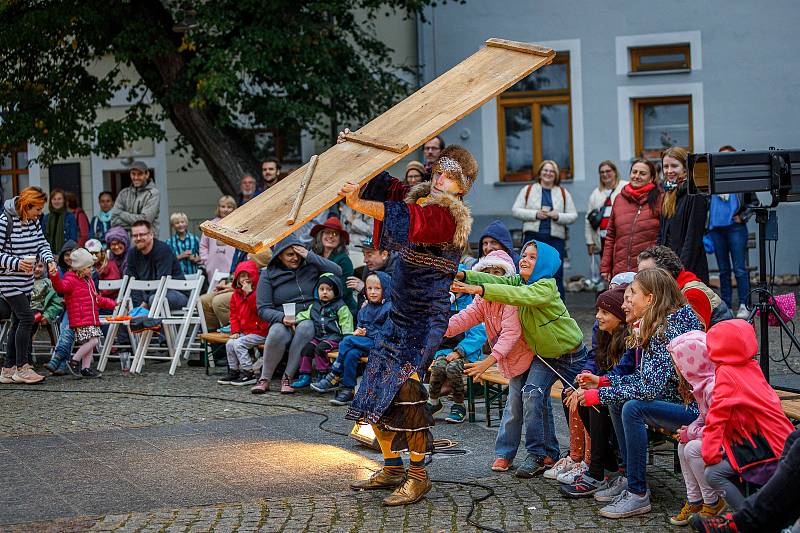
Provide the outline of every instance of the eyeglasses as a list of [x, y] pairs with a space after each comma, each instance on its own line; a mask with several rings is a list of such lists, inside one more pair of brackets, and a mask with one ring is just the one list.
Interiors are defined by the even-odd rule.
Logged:
[[424, 147], [423, 150], [426, 151], [439, 151], [442, 149], [438, 147]]
[[132, 238], [135, 239], [141, 239], [145, 238], [150, 234], [148, 233], [142, 233], [138, 234], [132, 234]]

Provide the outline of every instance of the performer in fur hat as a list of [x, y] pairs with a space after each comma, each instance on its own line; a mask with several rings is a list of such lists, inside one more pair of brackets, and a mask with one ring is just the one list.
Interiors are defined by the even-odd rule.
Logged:
[[[340, 194], [345, 197], [348, 206], [375, 219], [375, 236], [382, 249], [397, 252], [400, 260], [392, 276], [392, 307], [382, 335], [370, 352], [364, 376], [346, 417], [372, 425], [384, 456], [384, 468], [365, 480], [351, 483], [353, 489], [395, 489], [383, 502], [387, 506], [405, 505], [419, 501], [432, 488], [424, 464], [425, 455], [433, 451], [432, 427], [435, 420], [425, 407], [428, 396], [421, 379], [447, 329], [450, 305], [449, 290], [461, 256], [468, 244], [472, 218], [462, 199], [474, 182], [478, 168], [475, 158], [463, 147], [452, 145], [443, 150], [434, 167], [431, 181], [410, 187], [384, 172], [369, 182], [359, 196], [359, 186], [351, 182], [342, 187]], [[410, 466], [406, 473], [401, 455], [404, 450], [410, 453]]]

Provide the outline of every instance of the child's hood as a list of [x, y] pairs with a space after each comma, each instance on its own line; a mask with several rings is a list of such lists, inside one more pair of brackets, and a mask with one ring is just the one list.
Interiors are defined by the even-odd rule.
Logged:
[[331, 273], [323, 273], [320, 277], [316, 285], [315, 290], [315, 298], [319, 299], [318, 290], [320, 283], [324, 282], [334, 287], [334, 293], [335, 297], [333, 301], [335, 301], [341, 298], [343, 291], [343, 287], [340, 278], [336, 276]]
[[505, 273], [504, 276], [512, 276], [516, 274], [516, 266], [511, 256], [503, 250], [495, 250], [480, 258], [478, 262], [471, 269], [478, 272], [490, 267], [498, 267], [503, 269]]
[[706, 338], [706, 342], [710, 358], [715, 364], [742, 365], [750, 363], [757, 354], [758, 346], [753, 326], [743, 319], [733, 319], [719, 322], [709, 329]]
[[484, 230], [478, 241], [479, 249], [479, 257], [483, 259], [482, 250], [483, 239], [489, 237], [500, 243], [503, 247], [505, 252], [508, 254], [516, 268], [519, 261], [519, 255], [514, 249], [511, 234], [506, 225], [500, 220], [493, 220]]
[[234, 287], [241, 273], [246, 273], [250, 276], [251, 284], [253, 288], [257, 287], [259, 279], [259, 269], [257, 264], [251, 260], [246, 260], [239, 263], [235, 269], [233, 279], [234, 277]]
[[[528, 281], [528, 285], [541, 279], [554, 277], [561, 265], [561, 260], [558, 251], [550, 245], [540, 241], [535, 240], [530, 242], [535, 242], [537, 247], [537, 257], [532, 274]], [[521, 248], [524, 250], [528, 242]]]
[[672, 356], [679, 371], [692, 386], [695, 392], [710, 385], [713, 389], [715, 374], [715, 367], [709, 358], [706, 342], [706, 333], [699, 331], [690, 331], [679, 336], [670, 341], [667, 347]]
[[18, 197], [13, 197], [15, 198], [10, 198], [5, 201], [3, 205], [3, 210], [7, 216], [10, 221], [15, 217], [19, 216], [16, 210], [16, 201]]
[[392, 284], [391, 276], [387, 273], [379, 270], [371, 272], [370, 275], [376, 275], [380, 282], [382, 288], [383, 294], [383, 301], [386, 302], [391, 300]]
[[71, 253], [77, 246], [77, 242], [70, 239], [65, 242], [62, 247], [59, 253], [57, 261], [62, 270], [66, 271], [69, 270], [69, 266], [65, 263], [64, 257], [67, 253]]

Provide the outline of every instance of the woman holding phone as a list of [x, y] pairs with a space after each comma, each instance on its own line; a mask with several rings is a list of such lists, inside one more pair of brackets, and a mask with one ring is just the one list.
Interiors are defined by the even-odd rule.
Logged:
[[42, 381], [44, 377], [34, 371], [29, 362], [29, 356], [31, 349], [31, 333], [33, 325], [33, 312], [30, 305], [30, 300], [34, 282], [33, 273], [37, 259], [47, 263], [50, 273], [58, 272], [50, 246], [44, 237], [39, 220], [41, 214], [47, 200], [46, 194], [37, 187], [28, 187], [21, 192], [19, 196], [6, 201], [0, 214], [0, 238], [2, 238], [0, 249], [0, 293], [11, 309], [11, 325], [8, 336], [7, 353], [0, 376], [0, 384], [32, 384]]

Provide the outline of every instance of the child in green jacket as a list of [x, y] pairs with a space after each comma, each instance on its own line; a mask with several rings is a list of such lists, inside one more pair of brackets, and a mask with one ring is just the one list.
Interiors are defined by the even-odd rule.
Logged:
[[[484, 300], [516, 306], [525, 341], [536, 355], [529, 371], [510, 383], [509, 398], [521, 398], [521, 403], [511, 407], [521, 417], [523, 410], [533, 416], [532, 424], [527, 425], [525, 441], [527, 456], [515, 472], [516, 477], [529, 478], [541, 474], [559, 457], [560, 451], [555, 433], [550, 394], [553, 384], [560, 379], [569, 380], [564, 386], [570, 386], [583, 367], [587, 354], [581, 329], [569, 313], [560, 297], [553, 276], [559, 268], [561, 261], [556, 250], [547, 244], [531, 240], [523, 246], [519, 267], [520, 275], [500, 277], [473, 271], [467, 271], [457, 274], [452, 290], [483, 296]], [[496, 441], [496, 452], [499, 457], [513, 458], [521, 437], [510, 432], [506, 442]], [[512, 386], [522, 390], [520, 395], [517, 390], [511, 391]]]

